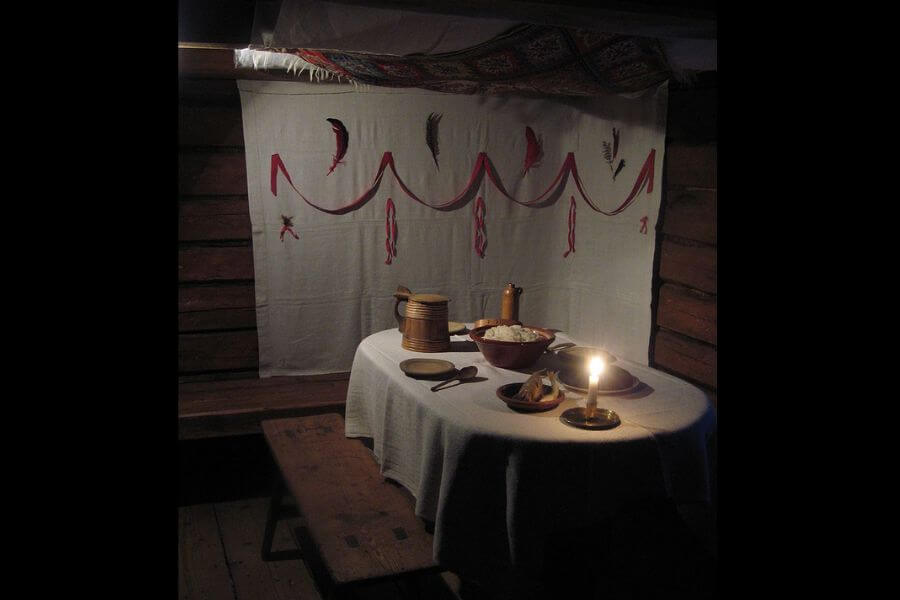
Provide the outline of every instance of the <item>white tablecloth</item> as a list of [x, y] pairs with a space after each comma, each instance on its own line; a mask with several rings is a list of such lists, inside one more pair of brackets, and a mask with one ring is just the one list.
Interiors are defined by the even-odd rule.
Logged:
[[[716, 414], [705, 392], [670, 375], [621, 359], [614, 363], [635, 375], [643, 384], [630, 394], [599, 397], [598, 406], [615, 410], [623, 423], [612, 430], [582, 430], [565, 425], [558, 417], [565, 409], [585, 403], [585, 395], [566, 390], [566, 400], [551, 412], [516, 413], [498, 398], [495, 390], [505, 383], [525, 381], [527, 373], [492, 367], [466, 335], [451, 336], [451, 352], [422, 354], [401, 348], [401, 333], [394, 329], [376, 333], [361, 341], [354, 357], [346, 406], [346, 436], [373, 438], [373, 449], [384, 475], [404, 485], [416, 499], [416, 514], [435, 523], [434, 557], [442, 566], [477, 579], [506, 568], [540, 563], [540, 538], [549, 532], [571, 530], [600, 520], [627, 502], [666, 495], [677, 503], [710, 502], [708, 440], [716, 428]], [[451, 361], [458, 368], [476, 364], [480, 380], [430, 392], [435, 382], [407, 377], [398, 364], [408, 358], [433, 358]], [[554, 364], [552, 355], [546, 354], [529, 371]], [[560, 332], [555, 343], [577, 341]]]

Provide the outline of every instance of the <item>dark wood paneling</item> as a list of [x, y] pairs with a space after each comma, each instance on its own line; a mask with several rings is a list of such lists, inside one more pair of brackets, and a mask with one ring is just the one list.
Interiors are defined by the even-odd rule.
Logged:
[[684, 190], [674, 189], [667, 192], [664, 214], [663, 233], [713, 245], [717, 244], [717, 192], [705, 190]]
[[717, 349], [707, 344], [665, 329], [660, 328], [656, 335], [653, 360], [655, 366], [669, 371], [713, 388], [717, 388]]
[[258, 351], [258, 339], [256, 330], [208, 333], [179, 334], [179, 372], [191, 372], [213, 370], [246, 369], [257, 369], [259, 364]]
[[709, 189], [717, 188], [717, 144], [692, 145], [679, 143], [672, 143], [667, 146], [665, 174], [667, 187], [693, 187]]
[[179, 194], [184, 195], [247, 195], [246, 164], [244, 152], [229, 153], [218, 152], [181, 152], [179, 159]]
[[182, 104], [179, 108], [179, 146], [202, 146], [221, 147], [238, 146], [243, 147], [244, 143], [241, 110], [240, 106], [219, 106], [215, 105], [199, 106], [194, 106]]
[[238, 247], [198, 247], [186, 248], [179, 250], [179, 282], [219, 281], [224, 280], [254, 280], [254, 272], [252, 248], [246, 245]]
[[659, 295], [658, 324], [663, 327], [715, 345], [717, 341], [717, 302], [715, 297], [703, 293], [689, 288], [667, 283], [661, 286]]
[[716, 247], [694, 244], [686, 240], [675, 240], [670, 238], [663, 240], [660, 261], [660, 278], [665, 281], [679, 283], [714, 295], [717, 291], [717, 252]]

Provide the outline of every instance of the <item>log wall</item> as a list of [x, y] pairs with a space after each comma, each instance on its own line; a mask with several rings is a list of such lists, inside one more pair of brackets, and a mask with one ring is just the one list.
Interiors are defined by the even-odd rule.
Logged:
[[189, 71], [179, 79], [179, 153], [178, 244], [179, 318], [179, 378], [181, 382], [208, 379], [258, 377], [258, 349], [255, 312], [254, 273], [240, 100], [234, 79], [204, 78]]
[[657, 259], [654, 271], [654, 323], [650, 354], [650, 366], [669, 372], [703, 387], [717, 404], [717, 91], [714, 78], [700, 81], [689, 87], [674, 85], [670, 90], [662, 203], [657, 231]]

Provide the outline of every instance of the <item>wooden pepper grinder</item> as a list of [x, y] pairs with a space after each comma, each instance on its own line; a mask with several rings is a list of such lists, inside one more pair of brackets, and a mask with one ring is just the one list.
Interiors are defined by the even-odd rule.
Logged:
[[503, 292], [501, 306], [501, 319], [514, 320], [519, 321], [519, 296], [523, 291], [522, 287], [517, 287], [512, 283], [508, 283]]

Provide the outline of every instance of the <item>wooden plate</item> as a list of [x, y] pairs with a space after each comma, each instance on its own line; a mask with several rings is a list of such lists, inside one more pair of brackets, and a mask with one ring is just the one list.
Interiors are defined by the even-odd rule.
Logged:
[[[560, 389], [555, 399], [541, 402], [530, 402], [518, 400], [513, 398], [524, 382], [506, 384], [499, 387], [496, 392], [498, 397], [506, 403], [511, 408], [518, 411], [531, 412], [539, 412], [549, 410], [556, 407], [565, 400], [565, 393]], [[551, 393], [552, 389], [550, 385], [544, 384], [543, 389], [545, 394]]]
[[452, 321], [448, 321], [449, 332], [451, 335], [465, 331], [467, 326], [463, 323]]
[[400, 369], [407, 375], [414, 378], [431, 379], [437, 379], [452, 376], [456, 371], [456, 367], [452, 362], [436, 359], [409, 359], [402, 361], [399, 365]]

